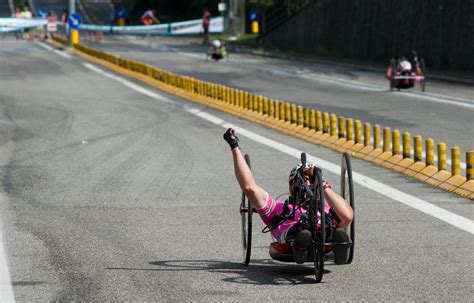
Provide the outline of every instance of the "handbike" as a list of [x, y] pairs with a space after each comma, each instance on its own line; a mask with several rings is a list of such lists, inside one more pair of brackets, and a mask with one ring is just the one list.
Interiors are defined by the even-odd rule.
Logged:
[[[309, 185], [304, 183], [303, 172], [306, 162], [306, 154], [302, 152], [301, 157], [302, 166], [298, 173], [294, 191], [289, 200], [293, 204], [293, 208], [298, 207], [302, 208], [306, 211], [301, 216], [298, 223], [311, 231], [311, 241], [307, 243], [308, 253], [308, 257], [307, 261], [312, 261], [314, 264], [316, 282], [320, 282], [323, 278], [325, 253], [330, 252], [335, 245], [350, 245], [349, 255], [346, 264], [352, 263], [354, 253], [355, 225], [354, 219], [348, 228], [350, 240], [348, 242], [338, 243], [327, 242], [326, 238], [329, 233], [330, 224], [326, 224], [326, 214], [324, 210], [324, 196], [322, 174], [320, 169], [316, 167], [313, 171], [313, 184]], [[252, 215], [254, 211], [248, 200], [242, 192], [242, 198], [240, 208], [240, 213], [242, 221], [242, 241], [243, 261], [244, 265], [248, 265], [250, 261], [251, 251], [252, 227]], [[354, 194], [351, 162], [348, 154], [344, 153], [342, 157], [341, 170], [341, 195], [350, 205], [354, 210]], [[271, 243], [269, 247], [270, 256], [274, 259], [283, 262], [294, 262], [291, 246], [294, 244], [291, 240], [289, 244], [284, 244], [276, 242]], [[249, 155], [245, 155], [245, 159], [250, 169], [250, 159]], [[294, 213], [287, 216], [295, 215]]]

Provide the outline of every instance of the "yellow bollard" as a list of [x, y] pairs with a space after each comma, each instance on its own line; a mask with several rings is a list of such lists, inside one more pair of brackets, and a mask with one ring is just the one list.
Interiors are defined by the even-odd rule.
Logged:
[[371, 141], [371, 124], [367, 122], [365, 123], [364, 124], [364, 146], [369, 146]]
[[308, 108], [304, 108], [303, 111], [304, 120], [303, 125], [305, 128], [309, 128], [310, 122], [309, 123], [310, 115], [310, 110]]
[[245, 92], [244, 95], [244, 101], [243, 108], [245, 109], [249, 109], [250, 98], [250, 94], [247, 92]]
[[259, 114], [263, 114], [263, 96], [259, 95], [258, 98], [258, 112]]
[[434, 165], [434, 140], [430, 138], [428, 138], [425, 142], [426, 157], [425, 161], [427, 166], [430, 165]]
[[437, 146], [438, 164], [438, 170], [446, 170], [446, 145], [444, 142], [440, 142]]
[[274, 117], [278, 120], [280, 120], [280, 108], [281, 106], [279, 101], [277, 100], [275, 100], [274, 103], [275, 112], [274, 113]]
[[422, 161], [422, 136], [420, 135], [416, 135], [414, 138], [414, 161], [417, 162]]
[[297, 123], [297, 109], [295, 104], [291, 104], [290, 110], [291, 114], [291, 123], [294, 124], [292, 123]]
[[322, 131], [323, 129], [322, 115], [321, 111], [316, 111], [316, 131]]
[[312, 108], [309, 112], [309, 128], [313, 130], [317, 129], [316, 128], [316, 111], [313, 109]]
[[324, 112], [322, 118], [322, 125], [323, 133], [329, 133], [330, 121], [329, 114], [326, 112]]
[[373, 131], [374, 135], [373, 146], [374, 149], [380, 149], [381, 147], [380, 127], [380, 126], [381, 125], [376, 124], [375, 126], [374, 124]]
[[70, 42], [72, 45], [79, 44], [79, 31], [74, 29], [73, 29], [71, 30], [70, 31]]
[[390, 148], [390, 143], [391, 145], [390, 139], [390, 135], [391, 131], [389, 127], [385, 127], [383, 130], [383, 152], [389, 152]]
[[396, 129], [392, 131], [392, 154], [395, 155], [399, 155], [400, 153], [400, 133], [398, 129]]
[[291, 107], [290, 103], [285, 103], [285, 120], [286, 122], [290, 122], [291, 124]]
[[349, 140], [353, 140], [354, 134], [354, 128], [353, 119], [351, 118], [347, 118], [346, 121], [346, 139]]
[[331, 114], [330, 117], [330, 135], [333, 136], [337, 136], [337, 116], [335, 114]]
[[356, 144], [362, 142], [362, 124], [360, 120], [355, 120], [354, 125], [354, 130], [355, 136], [354, 140]]
[[269, 115], [268, 114], [269, 108], [268, 110], [269, 105], [268, 101], [268, 97], [264, 96], [263, 99], [263, 112], [261, 112], [265, 115]]
[[472, 180], [474, 180], [474, 150], [470, 150], [466, 152], [466, 179], [467, 181]]
[[338, 134], [338, 138], [344, 138], [346, 134], [345, 133], [345, 120], [344, 116], [340, 116], [337, 118]]
[[274, 117], [274, 102], [271, 98], [269, 101], [268, 99], [268, 116], [272, 118]]
[[409, 132], [405, 132], [403, 135], [403, 158], [411, 158], [411, 148], [410, 144], [411, 140], [411, 136]]
[[303, 107], [301, 106], [297, 106], [297, 119], [296, 123], [297, 125], [302, 126], [304, 125], [304, 120]]
[[251, 29], [253, 34], [255, 34], [259, 33], [259, 25], [258, 21], [252, 21], [251, 24]]
[[460, 148], [457, 146], [455, 146], [451, 148], [451, 174], [454, 176], [460, 175], [460, 170], [461, 172], [460, 165]]

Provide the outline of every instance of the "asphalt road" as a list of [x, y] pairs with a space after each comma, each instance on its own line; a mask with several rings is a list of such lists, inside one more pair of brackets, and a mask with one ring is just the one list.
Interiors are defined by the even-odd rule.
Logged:
[[[39, 45], [8, 39], [0, 41], [0, 172], [3, 188], [0, 198], [0, 301], [14, 297], [17, 302], [71, 301], [124, 302], [153, 301], [324, 301], [472, 301], [474, 275], [472, 222], [474, 214], [472, 201], [442, 191], [399, 174], [353, 159], [354, 170], [357, 174], [356, 193], [357, 242], [354, 263], [336, 267], [330, 259], [326, 263], [327, 271], [321, 284], [314, 284], [313, 266], [279, 263], [268, 256], [269, 235], [258, 232], [263, 226], [255, 215], [256, 226], [250, 267], [241, 266], [239, 205], [240, 191], [234, 178], [229, 148], [222, 138], [227, 123], [233, 124], [241, 134], [241, 148], [251, 155], [256, 181], [274, 196], [286, 192], [287, 173], [299, 160], [272, 141], [267, 145], [257, 134], [311, 155], [324, 170], [324, 177], [338, 189], [338, 176], [327, 163], [340, 163], [339, 154], [202, 106], [169, 95], [87, 63], [78, 57], [49, 50]], [[438, 220], [426, 206], [420, 210], [404, 204], [419, 200], [467, 220], [469, 231], [456, 227], [456, 223], [442, 215]], [[218, 70], [234, 68], [221, 63]], [[469, 139], [457, 134], [460, 141]]]

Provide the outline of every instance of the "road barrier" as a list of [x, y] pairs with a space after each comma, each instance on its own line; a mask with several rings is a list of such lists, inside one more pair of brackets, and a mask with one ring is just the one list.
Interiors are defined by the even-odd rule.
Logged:
[[[310, 142], [327, 147], [339, 152], [350, 152], [352, 156], [369, 161], [378, 165], [404, 174], [440, 188], [474, 200], [474, 150], [466, 151], [466, 177], [460, 175], [461, 150], [456, 146], [451, 148], [451, 171], [446, 171], [446, 146], [442, 141], [437, 145], [438, 165], [434, 167], [434, 140], [430, 138], [425, 140], [425, 162], [422, 161], [423, 138], [419, 135], [413, 137], [414, 152], [412, 157], [410, 147], [411, 135], [408, 131], [403, 134], [402, 153], [400, 153], [400, 131], [396, 129], [392, 131], [389, 127], [383, 127], [383, 142], [380, 141], [381, 126], [376, 123], [373, 127], [373, 133], [371, 137], [371, 124], [367, 122], [363, 124], [364, 139], [362, 139], [362, 122], [331, 113], [318, 111], [280, 100], [274, 100], [264, 96], [254, 94], [222, 85], [199, 80], [189, 76], [179, 75], [139, 62], [133, 61], [80, 44], [73, 45], [79, 55], [128, 76], [136, 78], [165, 91], [182, 97], [238, 116]], [[54, 40], [62, 44], [68, 43], [63, 39], [54, 36]]]

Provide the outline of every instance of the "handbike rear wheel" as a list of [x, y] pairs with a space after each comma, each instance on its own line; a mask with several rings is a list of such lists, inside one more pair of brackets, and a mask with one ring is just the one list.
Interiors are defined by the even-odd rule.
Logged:
[[[353, 211], [355, 212], [355, 202], [353, 181], [351, 161], [348, 153], [344, 153], [341, 160], [341, 195], [350, 205]], [[353, 260], [355, 243], [355, 214], [354, 217], [349, 227], [348, 226], [351, 244], [348, 257], [346, 264], [350, 264]]]
[[[248, 199], [242, 191], [242, 197], [240, 206], [240, 210], [242, 229], [242, 246], [243, 264], [247, 266], [250, 261], [251, 252], [252, 232], [252, 221], [253, 209]], [[251, 168], [250, 161], [250, 156], [246, 153], [244, 157], [249, 168]]]
[[[313, 245], [313, 256], [316, 282], [321, 282], [323, 276], [324, 270], [324, 261], [325, 239], [326, 231], [325, 227], [326, 215], [324, 209], [324, 196], [321, 170], [317, 167], [315, 173], [314, 201], [313, 208], [314, 212], [320, 212], [320, 223], [318, 228], [316, 219], [313, 225], [314, 226], [313, 235], [313, 241], [315, 242]], [[316, 218], [316, 217], [315, 213], [311, 218]]]

